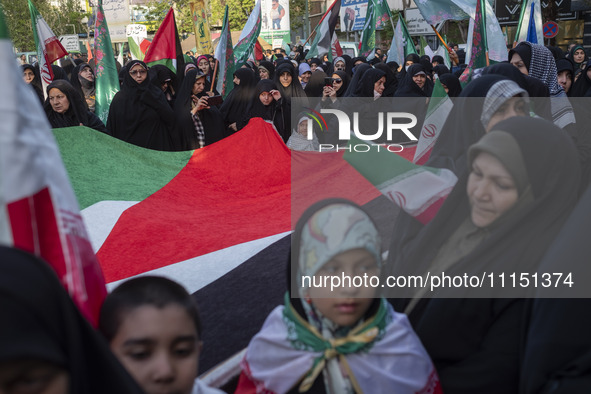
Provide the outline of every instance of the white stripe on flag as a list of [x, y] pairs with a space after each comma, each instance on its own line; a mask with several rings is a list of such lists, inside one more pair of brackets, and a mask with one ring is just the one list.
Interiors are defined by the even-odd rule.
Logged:
[[87, 229], [91, 244], [94, 252], [97, 253], [112, 230], [121, 215], [125, 210], [138, 203], [137, 201], [101, 201], [88, 207], [81, 211], [81, 215], [85, 223], [87, 223]]
[[[193, 293], [218, 279], [261, 251], [282, 238], [290, 234], [290, 231], [244, 243], [236, 245], [190, 259], [153, 270], [137, 275], [138, 276], [153, 275], [166, 277], [179, 283], [185, 287], [189, 293]], [[108, 291], [111, 291], [120, 284], [129, 278], [117, 281], [107, 284]]]

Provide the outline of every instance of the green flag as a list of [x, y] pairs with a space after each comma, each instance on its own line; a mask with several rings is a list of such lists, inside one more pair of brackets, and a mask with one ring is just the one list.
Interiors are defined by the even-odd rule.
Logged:
[[375, 57], [376, 37], [375, 29], [376, 25], [376, 0], [368, 0], [368, 7], [365, 22], [362, 33], [360, 49], [360, 55], [367, 58], [367, 60], [371, 60]]
[[420, 36], [420, 45], [421, 47], [420, 52], [420, 56], [426, 55], [426, 51], [425, 50], [428, 44], [427, 43], [425, 36]]
[[486, 32], [486, 21], [485, 10], [483, 2], [485, 0], [478, 0], [476, 4], [476, 9], [475, 18], [473, 21], [473, 27], [471, 41], [471, 56], [467, 67], [460, 77], [460, 82], [463, 84], [467, 84], [472, 78], [474, 70], [489, 66], [487, 39]]
[[257, 0], [251, 13], [233, 50], [235, 58], [235, 64], [239, 67], [244, 65], [253, 51], [261, 29], [261, 0]]
[[401, 24], [401, 27], [403, 38], [404, 53], [405, 57], [410, 54], [412, 53], [417, 54], [416, 48], [412, 39], [408, 31], [404, 18], [400, 17], [399, 18], [399, 22], [397, 22]]
[[109, 107], [113, 98], [120, 88], [117, 70], [109, 32], [102, 4], [102, 0], [99, 0], [96, 10], [95, 35], [95, 43], [94, 41], [96, 69], [95, 67], [96, 79], [96, 100], [95, 113], [106, 125], [109, 111]]
[[233, 51], [231, 33], [229, 23], [229, 10], [226, 4], [222, 30], [219, 41], [215, 51], [215, 58], [219, 61], [218, 70], [217, 90], [224, 98], [234, 88], [233, 80], [233, 74], [235, 70], [234, 55]]

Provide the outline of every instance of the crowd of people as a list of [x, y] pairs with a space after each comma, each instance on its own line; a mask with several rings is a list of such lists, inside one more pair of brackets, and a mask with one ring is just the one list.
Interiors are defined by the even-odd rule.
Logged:
[[[57, 68], [45, 100], [35, 66], [22, 65], [24, 80], [36, 90], [52, 128], [84, 125], [136, 145], [157, 150], [197, 150], [239, 132], [255, 116], [272, 123], [286, 146], [296, 150], [316, 150], [319, 143], [336, 143], [325, 132], [306, 139], [311, 119], [303, 114], [292, 120], [292, 99], [309, 100], [321, 108], [343, 108], [350, 96], [378, 100], [414, 97], [426, 104], [439, 81], [454, 103], [426, 165], [451, 170], [459, 180], [431, 222], [423, 225], [401, 210], [390, 239], [384, 238], [368, 209], [345, 200], [331, 199], [314, 204], [300, 217], [291, 236], [291, 252], [285, 256], [287, 282], [284, 303], [273, 310], [247, 348], [234, 389], [238, 393], [585, 393], [591, 386], [591, 324], [584, 311], [588, 301], [495, 297], [430, 298], [420, 291], [407, 297], [387, 298], [379, 288], [340, 286], [335, 291], [310, 285], [304, 278], [331, 275], [416, 275], [445, 273], [456, 275], [475, 270], [491, 272], [536, 272], [541, 267], [561, 267], [551, 256], [568, 252], [573, 262], [586, 263], [584, 234], [588, 229], [591, 165], [590, 110], [583, 97], [591, 97], [591, 65], [582, 45], [573, 45], [566, 54], [559, 49], [523, 42], [507, 51], [507, 61], [478, 70], [464, 87], [459, 80], [466, 67], [461, 58], [449, 69], [442, 58], [408, 55], [403, 64], [385, 63], [383, 58], [306, 59], [302, 48], [295, 48], [289, 57], [279, 54], [256, 64], [250, 61], [234, 71], [234, 87], [222, 101], [214, 86], [215, 58], [205, 55], [189, 59], [180, 74], [133, 59], [120, 69], [121, 88], [112, 101], [106, 126], [94, 114], [95, 85], [92, 65], [81, 61], [68, 74]], [[0, 247], [3, 273], [0, 277], [1, 308], [12, 318], [0, 327], [0, 388], [39, 388], [31, 393], [134, 392], [215, 393], [197, 379], [202, 329], [194, 299], [178, 284], [159, 277], [134, 278], [120, 285], [105, 300], [96, 332], [75, 308], [53, 272], [43, 262], [23, 252]], [[574, 335], [570, 336], [560, 322], [570, 321]]]

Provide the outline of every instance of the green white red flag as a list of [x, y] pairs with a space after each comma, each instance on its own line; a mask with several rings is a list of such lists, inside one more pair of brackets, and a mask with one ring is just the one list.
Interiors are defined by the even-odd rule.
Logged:
[[257, 0], [253, 9], [242, 31], [237, 43], [235, 45], [233, 50], [235, 58], [235, 63], [238, 68], [244, 65], [254, 51], [255, 45], [259, 36], [262, 22], [261, 11], [261, 0]]
[[[428, 223], [435, 215], [457, 182], [457, 177], [449, 169], [439, 169], [416, 165], [394, 153], [390, 152], [386, 149], [372, 149], [367, 152], [358, 152], [352, 149], [344, 153], [344, 159], [377, 188], [384, 195], [413, 217], [424, 224]], [[353, 137], [350, 142], [353, 145], [364, 144], [364, 142]]]
[[440, 80], [436, 80], [425, 119], [421, 131], [413, 161], [414, 164], [422, 165], [427, 161], [450, 112], [453, 107], [453, 103], [445, 91]]
[[155, 35], [154, 38], [147, 51], [144, 58], [144, 62], [149, 66], [157, 64], [162, 64], [166, 66], [174, 72], [178, 74], [177, 70], [181, 69], [184, 74], [184, 59], [177, 28], [173, 8], [171, 7], [161, 25]]
[[233, 79], [233, 75], [235, 68], [231, 34], [229, 23], [229, 10], [227, 5], [226, 5], [222, 30], [219, 42], [216, 48], [214, 57], [219, 61], [219, 66], [218, 79], [216, 83], [216, 89], [222, 96], [226, 97], [228, 93], [234, 88]]
[[53, 81], [54, 75], [51, 67], [51, 63], [67, 55], [66, 51], [47, 23], [37, 10], [30, 0], [28, 0], [28, 4], [31, 17], [32, 25], [40, 71], [44, 95], [47, 96], [46, 87]]

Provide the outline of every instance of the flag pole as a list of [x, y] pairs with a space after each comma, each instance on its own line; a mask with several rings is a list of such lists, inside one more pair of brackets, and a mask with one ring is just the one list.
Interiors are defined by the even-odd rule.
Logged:
[[[449, 54], [458, 65], [459, 63], [459, 58], [457, 54], [452, 50], [441, 36], [435, 26], [431, 25], [430, 25], [440, 41], [444, 46], [447, 50]], [[487, 53], [487, 60], [488, 58], [488, 51]], [[488, 59], [487, 61], [487, 66], [488, 64]]]
[[210, 88], [212, 89], [209, 91], [213, 93], [213, 91], [215, 84], [217, 73], [217, 72], [219, 61], [218, 59], [215, 59], [216, 63], [215, 64], [214, 71]]
[[310, 34], [302, 46], [303, 48], [311, 38], [316, 31], [316, 29], [322, 22], [328, 13], [330, 11], [331, 11], [335, 4], [339, 1], [342, 1], [340, 0], [335, 0], [331, 5], [326, 11], [320, 20], [317, 26]]
[[519, 19], [518, 25], [514, 39], [513, 46], [514, 47], [517, 45], [518, 41], [518, 37], [519, 37], [522, 25], [522, 21], [523, 21], [526, 9], [527, 3], [528, 0], [523, 0], [521, 6], [520, 18]]

